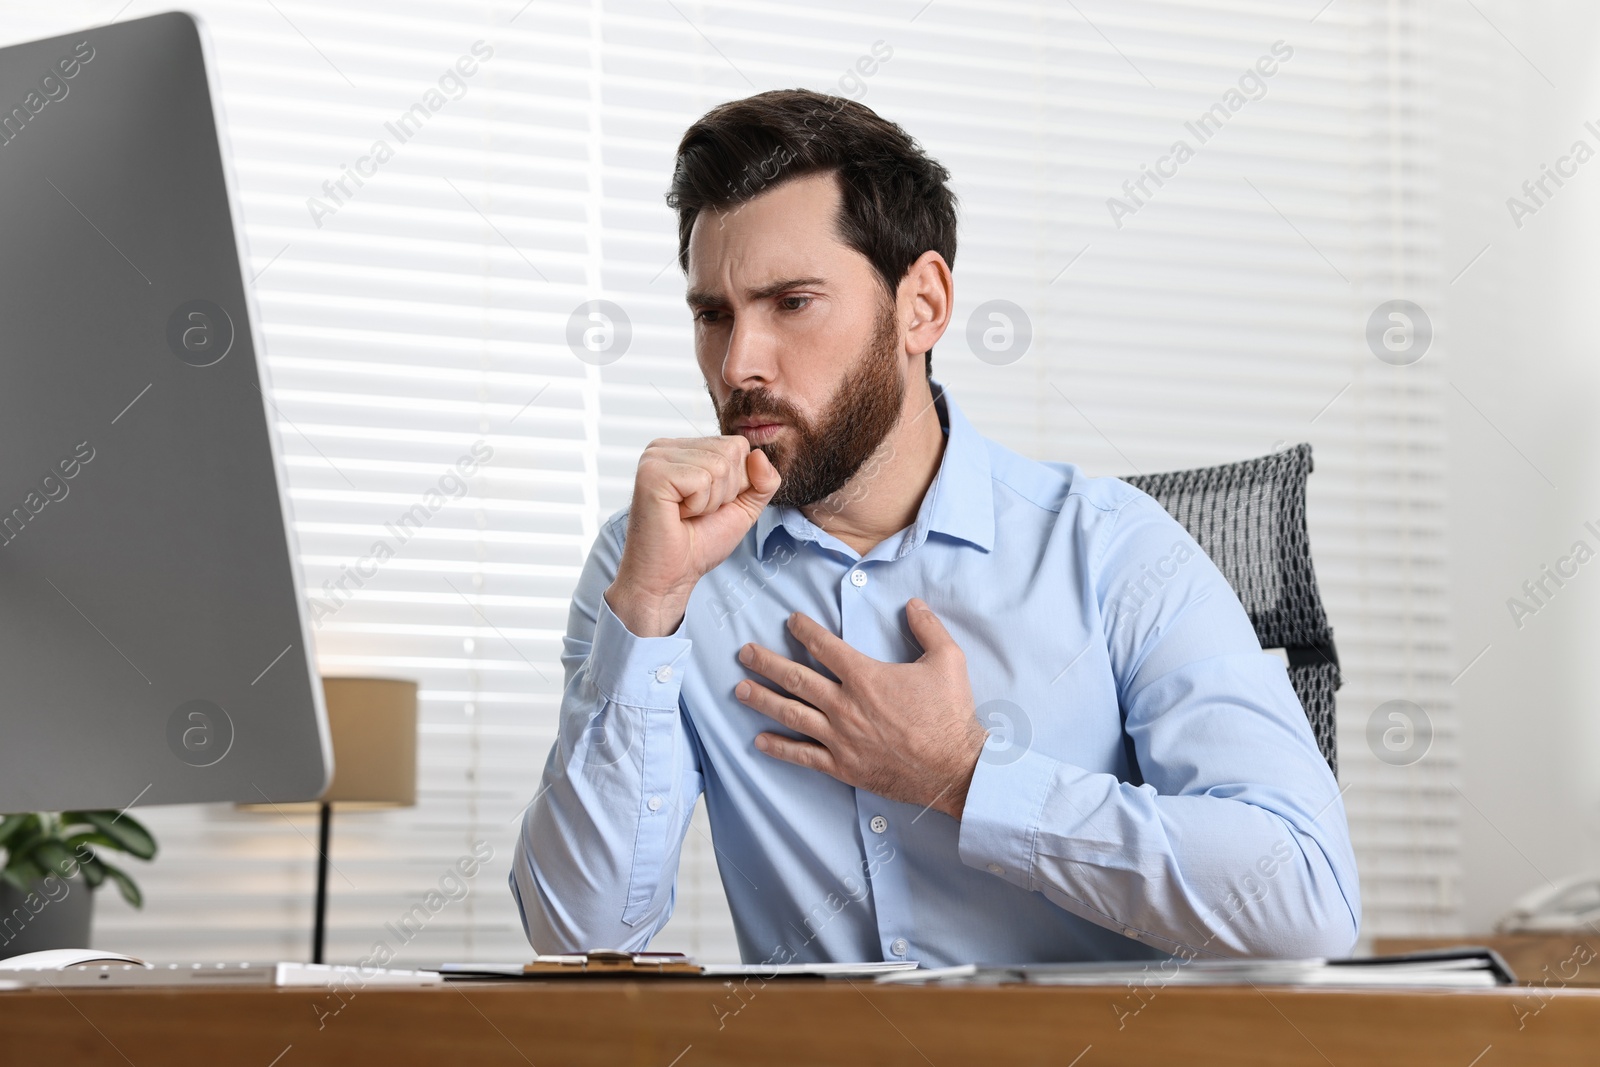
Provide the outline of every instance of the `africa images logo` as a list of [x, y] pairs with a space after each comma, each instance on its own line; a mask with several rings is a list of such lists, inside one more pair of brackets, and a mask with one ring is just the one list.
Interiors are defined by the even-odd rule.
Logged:
[[80, 73], [83, 65], [92, 61], [96, 54], [94, 48], [85, 40], [75, 47], [72, 55], [58, 59], [52, 69], [40, 78], [37, 88], [28, 92], [21, 103], [0, 115], [0, 147], [7, 146], [20, 135], [27, 126], [41, 116], [50, 103], [64, 100], [70, 92], [68, 81]]
[[[469, 91], [468, 80], [480, 70], [480, 62], [487, 62], [494, 54], [493, 47], [480, 39], [471, 46], [471, 55], [462, 54], [451, 68], [446, 68], [436, 81], [437, 88], [429, 87], [418, 100], [392, 122], [384, 122], [384, 128], [401, 146], [418, 135], [428, 120], [451, 102], [461, 100]], [[366, 184], [362, 177], [370, 179], [376, 176], [380, 168], [395, 157], [395, 148], [382, 138], [373, 141], [368, 153], [357, 158], [353, 167], [342, 163], [340, 176], [323, 182], [324, 198], [310, 197], [306, 203], [311, 220], [321, 230], [324, 218], [335, 214], [352, 199]]]
[[28, 491], [20, 503], [0, 515], [0, 547], [8, 546], [52, 503], [58, 503], [66, 499], [71, 490], [68, 483], [80, 473], [83, 467], [95, 458], [96, 452], [92, 445], [86, 440], [76, 445], [73, 452], [60, 460], [43, 475], [35, 486]]

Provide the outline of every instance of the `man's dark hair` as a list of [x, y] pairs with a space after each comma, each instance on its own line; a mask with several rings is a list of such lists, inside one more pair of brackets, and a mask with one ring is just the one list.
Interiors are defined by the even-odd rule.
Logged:
[[[722, 210], [742, 204], [783, 182], [821, 172], [837, 173], [842, 197], [837, 227], [841, 239], [871, 262], [892, 300], [900, 281], [923, 252], [936, 250], [953, 268], [957, 241], [956, 198], [947, 185], [949, 171], [926, 153], [901, 127], [856, 101], [803, 89], [770, 91], [717, 106], [689, 127], [679, 145], [667, 202], [679, 215], [679, 265], [687, 272], [689, 240], [696, 217], [705, 209]], [[931, 348], [925, 365], [931, 377]]]

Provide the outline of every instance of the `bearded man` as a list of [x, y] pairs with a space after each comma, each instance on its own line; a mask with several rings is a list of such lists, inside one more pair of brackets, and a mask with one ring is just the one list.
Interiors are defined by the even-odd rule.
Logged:
[[951, 322], [957, 214], [946, 171], [897, 126], [858, 103], [798, 90], [765, 93], [714, 108], [683, 135], [668, 203], [676, 210], [698, 364], [718, 414], [722, 437], [652, 441], [639, 461], [631, 505], [604, 524], [576, 587], [564, 647], [565, 685], [557, 738], [519, 835], [510, 884], [537, 951], [643, 950], [672, 914], [678, 858], [694, 806], [703, 793], [742, 957], [749, 963], [915, 960], [927, 965], [1212, 956], [1338, 956], [1357, 940], [1360, 895], [1342, 801], [1279, 658], [1263, 652], [1236, 596], [1188, 534], [1149, 497], [1120, 481], [1022, 457], [979, 435], [932, 373], [932, 349]]

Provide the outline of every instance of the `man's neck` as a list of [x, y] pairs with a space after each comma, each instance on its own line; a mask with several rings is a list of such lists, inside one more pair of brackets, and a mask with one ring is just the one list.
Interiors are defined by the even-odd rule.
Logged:
[[909, 380], [899, 422], [848, 484], [826, 499], [801, 510], [812, 523], [841, 540], [862, 556], [888, 537], [912, 524], [939, 468], [946, 440], [927, 378], [919, 374]]

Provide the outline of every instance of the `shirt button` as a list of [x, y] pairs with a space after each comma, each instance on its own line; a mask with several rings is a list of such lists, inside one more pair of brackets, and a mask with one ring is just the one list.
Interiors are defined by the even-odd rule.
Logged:
[[888, 827], [888, 822], [886, 818], [881, 815], [876, 815], [871, 819], [869, 824], [872, 831], [877, 834], [881, 834], [885, 833]]
[[1133, 928], [1129, 927], [1122, 931], [1125, 936], [1131, 939], [1137, 939], [1139, 935], [1139, 931]]
[[850, 574], [850, 580], [854, 586], [858, 588], [863, 587], [867, 582], [867, 576], [865, 572], [859, 569], [854, 569]]
[[673, 667], [669, 664], [660, 666], [655, 670], [654, 674], [657, 682], [664, 684], [670, 682], [673, 676]]
[[658, 811], [661, 807], [663, 802], [660, 796], [653, 796], [648, 799], [647, 804], [648, 809], [653, 812]]
[[1003, 874], [1003, 869], [1000, 864], [990, 863], [987, 869], [992, 873], [998, 875]]
[[892, 954], [903, 958], [909, 950], [909, 945], [905, 938], [897, 938], [891, 944], [890, 949]]

